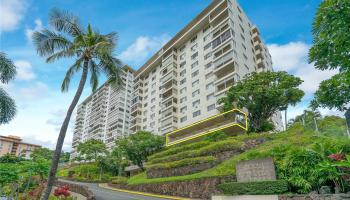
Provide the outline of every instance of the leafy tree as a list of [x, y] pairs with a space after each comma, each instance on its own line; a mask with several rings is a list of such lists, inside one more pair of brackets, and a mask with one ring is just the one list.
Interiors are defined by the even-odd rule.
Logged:
[[255, 73], [246, 76], [246, 77], [235, 85], [231, 87], [227, 93], [227, 96], [219, 100], [219, 103], [223, 103], [223, 110], [226, 111], [231, 110], [233, 107], [244, 108], [248, 109], [249, 132], [258, 132], [267, 131], [262, 127], [269, 127], [267, 124], [275, 112], [285, 110], [288, 105], [294, 105], [302, 99], [304, 92], [297, 87], [303, 82], [300, 78], [290, 75], [285, 72], [267, 72]]
[[128, 137], [121, 139], [116, 142], [116, 148], [117, 148], [124, 153], [129, 160], [134, 164], [139, 166], [143, 171], [144, 169], [143, 163], [148, 160], [147, 159], [148, 156], [158, 151], [163, 147], [165, 142], [163, 137], [155, 135], [150, 132], [144, 131], [140, 131], [134, 134], [133, 134]]
[[291, 125], [292, 124], [299, 123], [303, 124], [303, 126], [307, 128], [311, 128], [317, 131], [318, 131], [319, 127], [318, 128], [317, 120], [321, 119], [322, 117], [321, 113], [319, 111], [315, 110], [316, 111], [310, 110], [305, 110], [304, 109], [303, 114], [296, 116], [294, 119], [290, 120]]
[[99, 156], [107, 153], [106, 146], [103, 142], [103, 141], [95, 139], [91, 139], [87, 141], [78, 145], [77, 150], [80, 155], [84, 156], [86, 160], [93, 160], [97, 161]]
[[46, 29], [34, 32], [33, 37], [33, 41], [40, 56], [45, 57], [47, 62], [52, 62], [64, 58], [73, 58], [75, 61], [73, 65], [69, 67], [67, 71], [61, 87], [62, 92], [68, 91], [69, 85], [73, 75], [82, 70], [78, 88], [72, 101], [60, 130], [55, 151], [53, 156], [51, 168], [46, 189], [42, 199], [47, 200], [53, 185], [64, 140], [70, 119], [74, 109], [78, 102], [82, 93], [89, 73], [90, 73], [90, 82], [92, 90], [97, 91], [99, 75], [102, 73], [107, 76], [109, 84], [117, 85], [120, 81], [120, 72], [121, 62], [113, 55], [116, 45], [116, 33], [113, 32], [105, 35], [101, 34], [89, 24], [86, 29], [81, 26], [77, 17], [67, 12], [54, 9], [50, 12], [49, 19], [49, 24], [52, 29]]
[[1, 157], [0, 158], [0, 163], [18, 163], [24, 160], [23, 158], [15, 156], [15, 155], [10, 154], [6, 154]]
[[64, 163], [65, 163], [69, 162], [70, 158], [70, 153], [68, 152], [62, 152], [61, 155], [60, 161]]
[[53, 155], [53, 151], [47, 148], [41, 147], [39, 148], [35, 148], [31, 154], [30, 156], [34, 161], [37, 160], [42, 159], [51, 160]]
[[[0, 87], [0, 124], [4, 124], [9, 122], [9, 121], [13, 119], [16, 113], [16, 106], [14, 101], [7, 93], [4, 89]], [[0, 52], [0, 83], [6, 84], [11, 80], [15, 78], [16, 72], [16, 68], [13, 62], [9, 59], [8, 59], [4, 53]]]
[[[339, 69], [340, 73], [332, 77], [331, 79], [323, 81], [320, 86], [315, 95], [315, 100], [310, 104], [314, 107], [322, 106], [321, 107], [335, 108], [342, 111], [346, 111], [350, 113], [350, 107], [346, 105], [350, 102], [350, 59], [349, 55], [350, 49], [350, 19], [349, 15], [350, 11], [350, 1], [336, 0], [326, 0], [321, 3], [315, 16], [312, 29], [313, 41], [313, 45], [310, 50], [309, 55], [309, 63], [314, 62], [316, 68], [322, 70], [335, 69]], [[350, 125], [350, 114], [346, 115], [348, 123]]]

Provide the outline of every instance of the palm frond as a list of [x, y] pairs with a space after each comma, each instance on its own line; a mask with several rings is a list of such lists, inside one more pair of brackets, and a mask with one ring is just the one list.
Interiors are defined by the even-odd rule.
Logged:
[[15, 117], [16, 113], [16, 106], [14, 100], [8, 95], [4, 89], [0, 88], [0, 124], [4, 124], [7, 123]]
[[46, 62], [49, 63], [54, 62], [54, 61], [59, 59], [62, 58], [66, 58], [73, 57], [75, 55], [76, 51], [75, 52], [74, 48], [70, 48], [54, 53], [48, 57], [47, 56]]
[[15, 78], [16, 72], [16, 68], [14, 64], [11, 60], [6, 57], [5, 53], [1, 52], [0, 53], [0, 82], [5, 83], [9, 83], [7, 82]]
[[79, 59], [70, 67], [66, 73], [66, 74], [61, 86], [61, 91], [63, 92], [67, 92], [69, 88], [69, 86], [71, 79], [74, 74], [75, 73], [80, 70], [83, 60], [81, 57], [80, 59]]
[[90, 71], [91, 75], [90, 80], [90, 84], [92, 88], [92, 91], [95, 92], [98, 87], [99, 83], [99, 82], [98, 78], [100, 73], [99, 68], [98, 64], [97, 66], [96, 63], [92, 60], [91, 60], [89, 65], [90, 67]]
[[32, 38], [38, 52], [40, 56], [47, 56], [55, 53], [55, 51], [59, 51], [68, 49], [72, 44], [72, 42], [70, 41], [62, 35], [53, 31], [47, 30], [49, 29], [45, 29], [43, 30], [34, 32]]
[[78, 35], [82, 35], [84, 32], [80, 25], [79, 18], [70, 13], [66, 11], [60, 10], [56, 8], [55, 8], [51, 10], [49, 18], [49, 23], [55, 30], [64, 32], [72, 36], [73, 37], [77, 37]]
[[109, 54], [105, 54], [103, 55], [99, 55], [99, 57], [100, 61], [98, 65], [101, 70], [105, 73], [108, 79], [108, 83], [114, 86], [115, 87], [119, 86], [121, 82], [120, 74], [121, 72], [121, 66], [122, 64], [120, 60], [116, 58]]

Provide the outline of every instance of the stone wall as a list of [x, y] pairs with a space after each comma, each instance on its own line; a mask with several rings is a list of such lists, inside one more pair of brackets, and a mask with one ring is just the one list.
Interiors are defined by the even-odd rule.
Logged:
[[188, 198], [205, 199], [210, 199], [212, 195], [221, 193], [217, 188], [218, 184], [229, 181], [234, 181], [236, 177], [230, 176], [226, 177], [218, 177], [198, 179], [186, 181], [166, 182], [162, 183], [158, 183], [138, 185], [117, 185], [109, 183], [109, 186], [118, 188], [150, 193], [166, 195], [184, 197]]
[[62, 187], [60, 186], [68, 185], [70, 191], [74, 192], [75, 193], [81, 194], [82, 196], [86, 197], [87, 200], [95, 200], [95, 195], [89, 190], [87, 186], [84, 186], [76, 184], [66, 182], [58, 180], [56, 180], [54, 185], [57, 187]]

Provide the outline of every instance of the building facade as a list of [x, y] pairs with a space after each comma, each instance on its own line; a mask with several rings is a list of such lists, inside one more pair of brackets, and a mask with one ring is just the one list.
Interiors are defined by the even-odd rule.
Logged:
[[21, 138], [17, 136], [14, 136], [10, 135], [8, 136], [0, 136], [0, 157], [7, 154], [11, 154], [19, 157], [23, 157], [27, 159], [29, 159], [31, 154], [35, 148], [37, 148], [42, 147], [39, 145], [31, 144], [23, 142]]
[[[250, 22], [248, 18], [235, 0], [215, 0], [179, 32], [136, 72], [131, 111], [131, 133], [140, 130], [147, 130], [161, 135], [219, 113], [217, 100], [224, 96], [228, 89], [247, 74], [257, 71], [258, 72], [272, 70], [272, 60], [267, 48], [262, 41], [258, 28]], [[280, 113], [273, 117], [278, 129], [282, 127]]]
[[116, 139], [126, 136], [130, 134], [130, 114], [131, 98], [133, 86], [134, 71], [129, 67], [125, 67], [121, 76], [121, 85], [117, 88], [114, 87], [105, 83], [94, 93], [85, 99], [82, 103], [78, 105], [72, 144], [72, 158], [74, 158], [77, 154], [76, 150], [79, 143], [92, 139], [98, 139], [103, 141], [107, 146], [109, 150], [113, 149]]
[[[115, 140], [124, 135], [142, 130], [150, 131], [158, 135], [162, 135], [211, 116], [218, 114], [220, 106], [216, 101], [224, 96], [230, 87], [249, 73], [253, 72], [272, 71], [272, 61], [270, 53], [262, 41], [258, 28], [251, 22], [238, 4], [236, 0], [215, 0], [182, 29], [138, 70], [133, 75], [133, 83], [126, 83], [131, 86], [131, 104], [124, 104], [123, 111], [130, 110], [130, 117], [119, 121], [116, 117], [110, 117], [110, 107], [108, 103], [112, 97], [119, 99], [118, 95], [111, 95], [110, 88], [106, 85], [79, 105], [75, 131], [73, 141], [73, 150], [77, 144], [90, 138], [102, 139], [111, 147]], [[280, 112], [272, 118], [278, 130], [283, 128]], [[121, 133], [111, 131], [111, 127], [116, 124], [120, 125]], [[126, 120], [131, 122], [125, 125]], [[104, 102], [99, 105], [99, 101]]]

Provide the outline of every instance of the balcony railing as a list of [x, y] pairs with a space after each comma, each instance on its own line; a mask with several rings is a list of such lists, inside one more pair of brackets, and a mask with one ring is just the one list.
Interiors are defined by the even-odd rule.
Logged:
[[165, 83], [172, 78], [173, 78], [177, 77], [177, 73], [173, 70], [171, 71], [165, 75], [165, 76], [161, 78], [161, 84], [164, 84]]
[[228, 52], [218, 59], [213, 62], [214, 70], [218, 70], [221, 67], [227, 63], [231, 62], [233, 59], [233, 52], [232, 50]]

